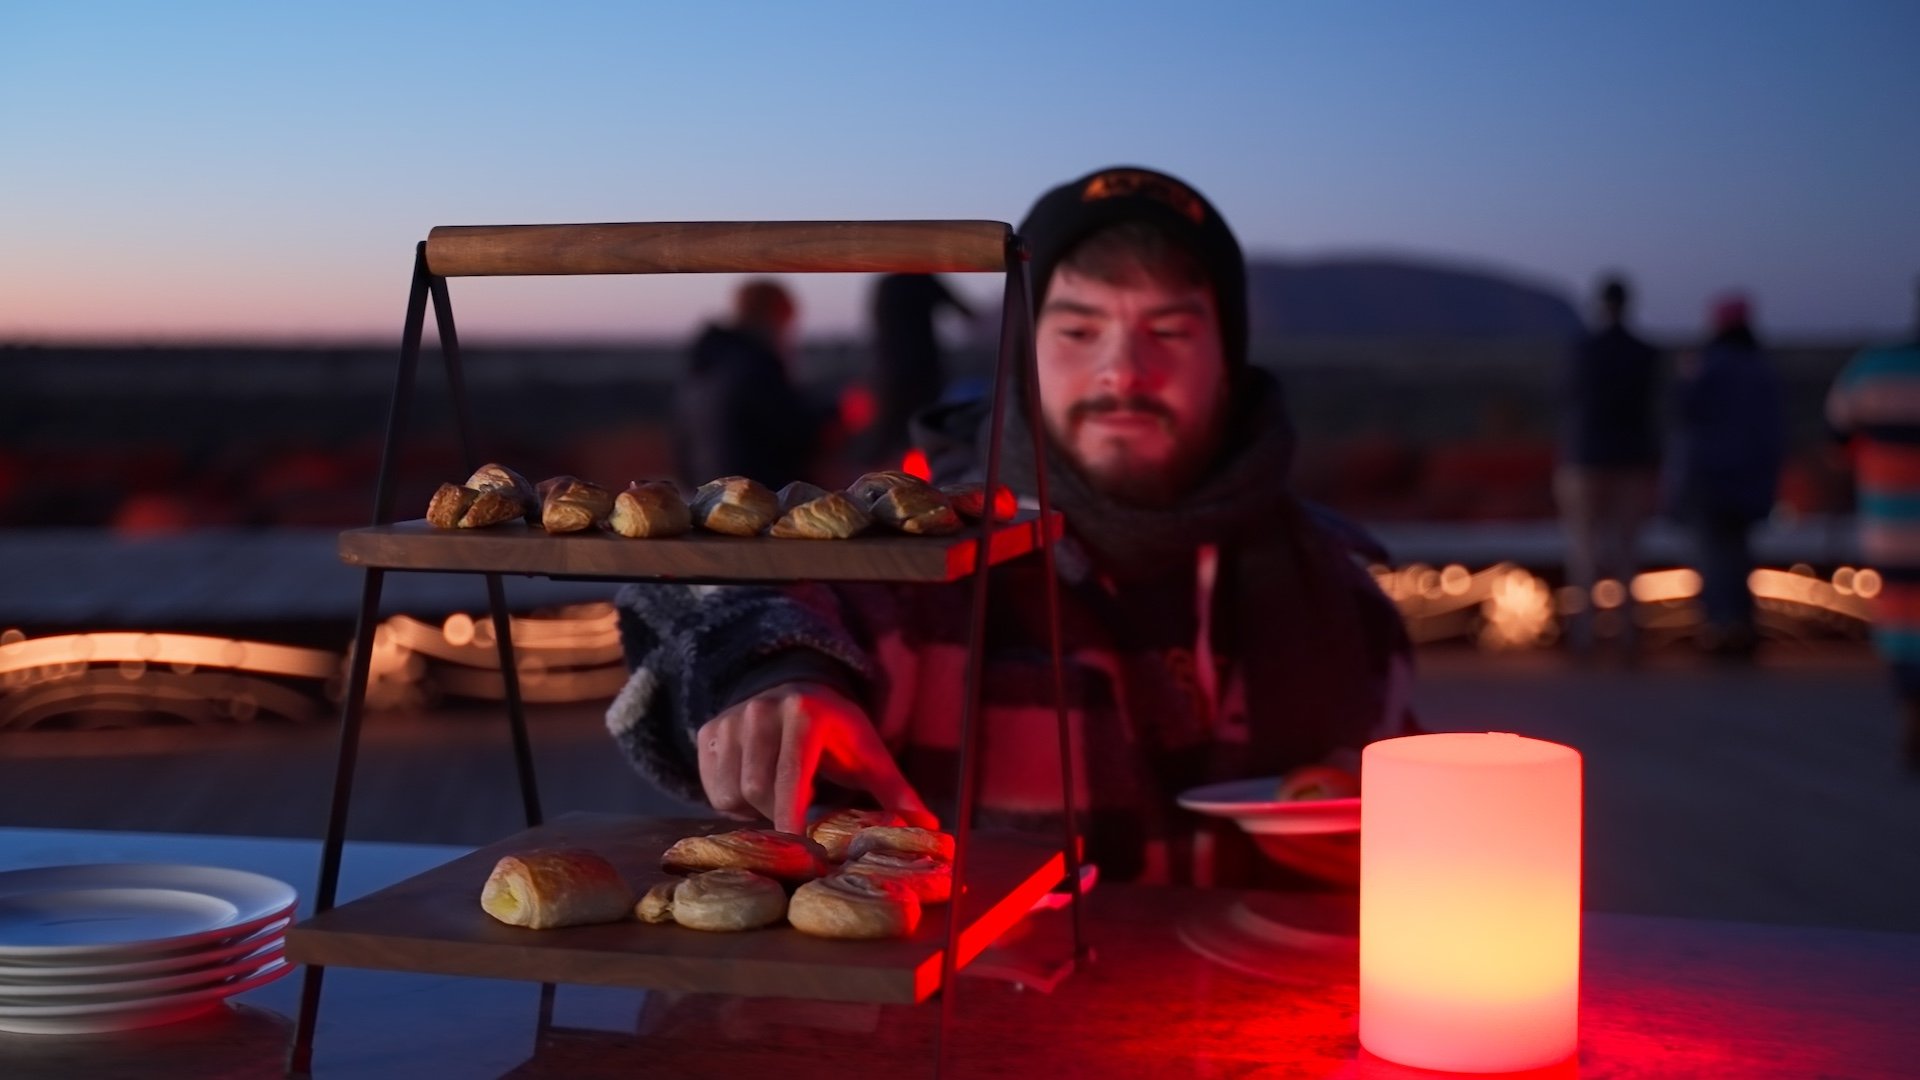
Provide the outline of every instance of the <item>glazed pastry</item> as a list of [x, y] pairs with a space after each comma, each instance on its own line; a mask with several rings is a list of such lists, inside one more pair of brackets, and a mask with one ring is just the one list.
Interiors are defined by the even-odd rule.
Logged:
[[778, 882], [750, 871], [737, 869], [719, 869], [695, 874], [679, 882], [673, 892], [671, 914], [673, 921], [690, 929], [723, 932], [757, 929], [779, 921], [785, 916], [788, 905], [786, 893]]
[[[947, 497], [951, 506], [962, 518], [971, 521], [981, 520], [986, 514], [985, 484], [977, 483], [942, 485], [938, 490]], [[1003, 521], [1012, 519], [1017, 514], [1017, 500], [1009, 488], [1001, 486], [995, 501], [995, 519]]]
[[955, 841], [951, 835], [940, 831], [908, 826], [895, 827], [879, 826], [866, 829], [856, 834], [848, 846], [846, 858], [851, 861], [871, 852], [886, 851], [909, 855], [924, 855], [943, 860], [952, 860]]
[[[540, 524], [540, 500], [532, 485], [522, 476], [513, 470], [495, 463], [480, 467], [466, 482], [466, 486], [485, 493], [497, 492], [518, 506], [529, 524]], [[481, 525], [462, 522], [462, 527], [481, 527]], [[498, 521], [488, 521], [488, 525]], [[468, 516], [473, 517], [471, 509]]]
[[547, 532], [555, 534], [581, 531], [592, 528], [608, 517], [613, 509], [614, 496], [603, 487], [569, 476], [560, 476], [543, 481], [536, 488], [542, 505], [541, 523]]
[[689, 873], [719, 869], [738, 869], [749, 870], [788, 884], [795, 884], [816, 878], [826, 871], [826, 855], [820, 845], [804, 837], [771, 830], [746, 829], [706, 836], [687, 837], [673, 844], [662, 856], [662, 867], [672, 873]]
[[629, 538], [656, 538], [677, 536], [688, 532], [692, 526], [691, 511], [675, 485], [664, 481], [631, 482], [627, 489], [616, 496], [608, 522], [613, 531]]
[[475, 500], [482, 494], [479, 490], [462, 485], [442, 484], [432, 497], [426, 515], [426, 521], [435, 528], [450, 529], [456, 528]]
[[878, 939], [910, 936], [920, 923], [921, 903], [912, 891], [899, 882], [872, 876], [842, 873], [801, 885], [788, 904], [787, 920], [798, 930], [814, 936], [845, 939]]
[[848, 875], [861, 875], [899, 882], [913, 892], [923, 904], [945, 903], [950, 899], [952, 888], [952, 865], [946, 860], [926, 855], [910, 855], [892, 851], [872, 851], [846, 863], [841, 873]]
[[746, 477], [730, 476], [708, 482], [697, 491], [691, 507], [693, 519], [705, 529], [730, 535], [749, 536], [757, 535], [781, 515], [778, 498], [763, 485]]
[[619, 921], [629, 917], [634, 905], [633, 893], [608, 861], [596, 853], [581, 849], [549, 849], [523, 852], [500, 859], [482, 889], [481, 908], [502, 923], [536, 929]]
[[847, 847], [856, 834], [865, 829], [877, 826], [903, 826], [907, 824], [904, 818], [890, 811], [878, 810], [844, 809], [825, 816], [809, 829], [808, 835], [824, 849], [829, 859], [838, 862], [846, 857]]
[[869, 511], [874, 518], [902, 532], [919, 535], [939, 535], [957, 532], [964, 524], [940, 491], [927, 484], [907, 485], [897, 484], [882, 491], [869, 506]]
[[845, 539], [865, 530], [872, 522], [871, 516], [845, 494], [827, 491], [811, 484], [795, 482], [782, 489], [779, 501], [784, 514], [769, 528], [769, 535], [781, 538], [826, 539]]
[[634, 914], [639, 921], [652, 924], [662, 924], [674, 922], [673, 901], [676, 888], [681, 884], [681, 880], [671, 880], [655, 884], [644, 894], [635, 907]]

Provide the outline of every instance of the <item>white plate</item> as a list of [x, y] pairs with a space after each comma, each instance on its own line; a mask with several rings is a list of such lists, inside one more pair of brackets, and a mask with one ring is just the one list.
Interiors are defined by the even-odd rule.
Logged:
[[137, 978], [184, 972], [218, 965], [259, 949], [270, 941], [282, 937], [292, 920], [284, 916], [246, 937], [225, 943], [217, 943], [155, 958], [120, 962], [88, 963], [33, 963], [15, 966], [0, 962], [0, 996], [5, 996], [11, 984], [42, 984], [65, 981], [96, 981]]
[[0, 872], [0, 964], [99, 962], [147, 958], [244, 936], [289, 913], [298, 896], [290, 885], [262, 875], [216, 867], [129, 863], [51, 867]]
[[1177, 798], [1178, 805], [1194, 812], [1234, 820], [1249, 834], [1290, 835], [1348, 833], [1359, 830], [1361, 801], [1358, 797], [1338, 799], [1277, 801], [1271, 797], [1281, 781], [1277, 777], [1232, 781], [1191, 789]]
[[294, 967], [281, 957], [245, 977], [219, 984], [175, 993], [155, 995], [124, 1001], [22, 1005], [0, 1005], [0, 1031], [28, 1034], [73, 1034], [117, 1031], [158, 1025], [191, 1017], [217, 1006], [223, 999], [263, 986], [289, 973]]
[[121, 979], [64, 980], [0, 985], [0, 1006], [51, 1003], [83, 1003], [87, 1001], [122, 1000], [202, 987], [252, 973], [279, 958], [284, 949], [284, 938], [277, 936], [268, 942], [252, 939], [253, 950], [236, 959], [195, 970], [152, 977]]

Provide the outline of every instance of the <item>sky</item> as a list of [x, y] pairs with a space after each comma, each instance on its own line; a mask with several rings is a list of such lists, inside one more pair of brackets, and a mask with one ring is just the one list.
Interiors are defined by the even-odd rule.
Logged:
[[[1393, 254], [1493, 270], [1580, 296], [1607, 269], [1632, 274], [1649, 328], [1690, 333], [1721, 290], [1748, 289], [1764, 329], [1792, 336], [1888, 335], [1910, 326], [1920, 257], [1920, 3], [1903, 0], [1525, 2], [911, 3], [109, 3], [0, 0], [0, 342], [384, 339], [397, 335], [414, 245], [433, 225], [595, 221], [1020, 217], [1042, 190], [1107, 164], [1143, 164], [1176, 173], [1214, 200], [1250, 252], [1294, 259]], [[684, 334], [723, 308], [730, 278], [459, 279], [452, 298], [466, 340], [635, 338]], [[821, 275], [794, 279], [806, 332], [834, 337], [858, 331], [866, 279]], [[998, 279], [975, 275], [957, 284], [980, 298], [997, 295]]]

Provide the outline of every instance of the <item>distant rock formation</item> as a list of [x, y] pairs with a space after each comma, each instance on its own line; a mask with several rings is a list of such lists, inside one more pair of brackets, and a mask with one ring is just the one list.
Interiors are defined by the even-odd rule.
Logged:
[[1251, 334], [1255, 340], [1291, 337], [1456, 338], [1563, 338], [1580, 332], [1583, 323], [1573, 304], [1556, 291], [1486, 272], [1403, 260], [1356, 257], [1294, 262], [1256, 256], [1248, 261]]

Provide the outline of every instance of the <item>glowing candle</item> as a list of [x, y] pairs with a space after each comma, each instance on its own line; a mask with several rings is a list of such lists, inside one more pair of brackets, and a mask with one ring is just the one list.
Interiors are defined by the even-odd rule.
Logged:
[[1465, 1072], [1492, 1072], [1538, 1068], [1564, 1061], [1575, 1052], [1577, 1036], [1581, 842], [1581, 757], [1570, 747], [1505, 733], [1462, 733], [1413, 736], [1375, 742], [1363, 750], [1359, 1042], [1372, 1054], [1407, 1066]]

